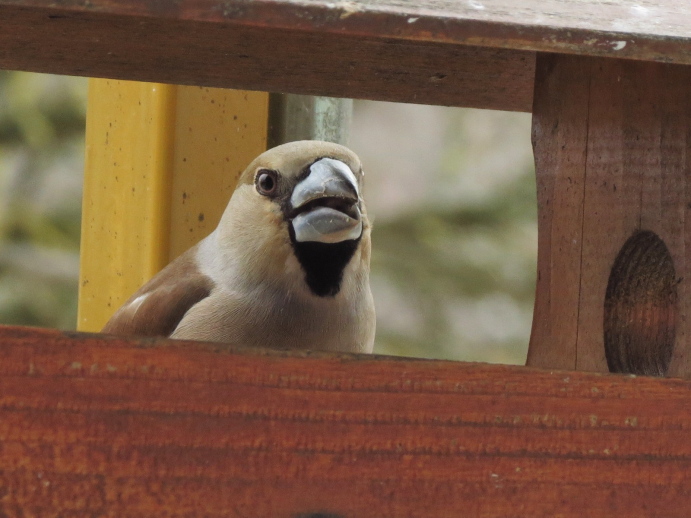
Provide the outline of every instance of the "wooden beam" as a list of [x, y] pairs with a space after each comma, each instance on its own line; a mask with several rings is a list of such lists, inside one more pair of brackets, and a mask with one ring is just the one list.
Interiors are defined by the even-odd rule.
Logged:
[[[252, 6], [253, 2], [220, 2], [202, 7], [180, 3], [180, 10], [142, 12], [142, 2], [119, 2], [63, 3], [59, 9], [51, 2], [16, 3], [0, 0], [0, 68], [64, 74], [314, 95], [524, 111], [531, 111], [534, 71], [534, 53], [528, 52], [394, 39], [381, 34], [325, 31], [317, 21], [310, 31], [284, 23], [260, 26], [252, 19], [244, 19], [241, 13]], [[223, 13], [226, 8], [238, 13], [236, 17]]]
[[598, 0], [581, 0], [574, 2], [559, 0], [529, 0], [517, 3], [511, 0], [482, 0], [471, 2], [448, 0], [421, 3], [417, 0], [361, 0], [349, 2], [327, 2], [315, 0], [182, 0], [172, 3], [144, 2], [137, 0], [63, 0], [57, 3], [51, 0], [1, 0], [0, 6], [7, 7], [10, 13], [25, 10], [41, 12], [56, 19], [69, 18], [73, 15], [91, 13], [103, 18], [113, 18], [120, 15], [128, 16], [139, 22], [157, 19], [252, 27], [270, 32], [277, 29], [291, 29], [310, 32], [347, 34], [378, 39], [392, 38], [410, 41], [423, 41], [536, 51], [617, 57], [691, 64], [691, 6], [676, 0], [639, 0], [634, 4], [618, 2], [604, 3]]
[[415, 0], [339, 2], [284, 0], [185, 0], [169, 3], [128, 0], [63, 0], [0, 0], [0, 67], [54, 73], [307, 94], [524, 111], [530, 111], [535, 52], [567, 53], [691, 64], [691, 6], [675, 0], [642, 0], [633, 5], [585, 0], [575, 2], [548, 0], [516, 3], [510, 0], [484, 0], [476, 2], [439, 1], [422, 4]]
[[242, 349], [219, 351], [217, 345], [159, 340], [125, 340], [110, 337], [15, 327], [0, 328], [0, 506], [6, 515], [64, 513], [74, 516], [269, 516], [273, 517], [322, 516], [356, 517], [435, 516], [686, 516], [691, 505], [691, 446], [689, 442], [691, 382], [687, 381], [434, 361], [419, 361], [361, 355], [337, 355]]
[[691, 276], [686, 220], [691, 208], [691, 191], [688, 180], [691, 169], [691, 97], [688, 86], [691, 82], [691, 67], [686, 66], [571, 56], [539, 55], [533, 124], [538, 190], [538, 280], [533, 330], [528, 358], [529, 366], [691, 377], [689, 280]]

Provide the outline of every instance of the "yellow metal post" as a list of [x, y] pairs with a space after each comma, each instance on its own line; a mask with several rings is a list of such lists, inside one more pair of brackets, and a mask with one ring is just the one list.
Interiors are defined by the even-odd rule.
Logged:
[[264, 93], [109, 80], [94, 79], [90, 81], [87, 120], [78, 322], [78, 330], [98, 331], [123, 301], [171, 260], [209, 233], [216, 225], [234, 189], [239, 175], [253, 158], [267, 147], [268, 94]]

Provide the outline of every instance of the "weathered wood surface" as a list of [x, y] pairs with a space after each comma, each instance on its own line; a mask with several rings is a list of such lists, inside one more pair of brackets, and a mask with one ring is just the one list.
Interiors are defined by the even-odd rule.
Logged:
[[[157, 6], [181, 6], [179, 11], [146, 11], [147, 2], [91, 2], [89, 8], [63, 2], [58, 9], [53, 2], [23, 2], [19, 5], [0, 0], [0, 68], [64, 74], [314, 95], [524, 111], [530, 111], [534, 76], [534, 54], [529, 52], [390, 39], [377, 36], [320, 30], [317, 22], [311, 31], [282, 28], [283, 24], [269, 25], [259, 26], [246, 20], [223, 15], [221, 8], [198, 12], [180, 3], [158, 2]], [[253, 6], [254, 2], [241, 2], [241, 6]], [[231, 7], [234, 2], [218, 2]]]
[[538, 60], [533, 130], [538, 186], [538, 287], [528, 363], [533, 366], [606, 372], [610, 369], [638, 373], [691, 377], [691, 349], [688, 343], [691, 305], [688, 288], [691, 271], [686, 221], [691, 209], [691, 189], [688, 182], [691, 166], [691, 67], [596, 58], [540, 55]]
[[138, 0], [63, 0], [57, 3], [49, 0], [3, 0], [0, 5], [45, 9], [52, 7], [65, 12], [133, 16], [141, 19], [160, 18], [261, 27], [267, 29], [293, 29], [326, 33], [331, 32], [369, 37], [454, 43], [545, 52], [572, 53], [588, 55], [613, 55], [646, 60], [691, 63], [691, 5], [675, 0], [647, 0], [612, 2], [596, 0], [476, 0], [459, 2], [455, 0], [365, 0], [326, 2], [322, 0], [183, 0], [175, 2], [142, 2]]
[[529, 111], [531, 104], [535, 52], [575, 53], [691, 64], [691, 5], [676, 0], [605, 3], [594, 0], [569, 1], [557, 0], [514, 2], [510, 0], [445, 1], [421, 2], [410, 0], [323, 2], [315, 0], [184, 0], [176, 2], [143, 2], [139, 0], [62, 0], [0, 0], [0, 67], [45, 72], [140, 80], [409, 102]]
[[162, 516], [291, 517], [312, 515], [348, 517], [449, 516], [687, 516], [691, 504], [690, 381], [534, 370], [516, 367], [385, 358], [240, 350], [217, 352], [203, 344], [124, 340], [102, 336], [10, 327], [0, 329], [0, 513], [4, 515], [149, 517]]

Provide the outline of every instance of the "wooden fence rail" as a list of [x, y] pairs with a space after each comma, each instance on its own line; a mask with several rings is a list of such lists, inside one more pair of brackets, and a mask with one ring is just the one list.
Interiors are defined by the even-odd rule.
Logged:
[[360, 356], [235, 349], [221, 352], [210, 345], [169, 341], [140, 341], [10, 326], [0, 331], [0, 508], [4, 516], [18, 515], [19, 509], [42, 516], [190, 516], [277, 517], [316, 516], [363, 517], [434, 516], [687, 516], [691, 505], [690, 381], [538, 370], [518, 367]]

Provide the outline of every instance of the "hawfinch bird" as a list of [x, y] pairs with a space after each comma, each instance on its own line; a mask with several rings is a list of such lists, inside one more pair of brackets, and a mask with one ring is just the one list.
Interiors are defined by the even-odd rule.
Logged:
[[302, 141], [282, 145], [262, 153], [244, 171], [217, 228], [207, 237], [172, 262], [142, 287], [117, 311], [102, 332], [125, 335], [156, 336], [218, 342], [246, 346], [361, 352], [372, 352], [375, 331], [375, 311], [369, 284], [370, 228], [362, 195], [363, 173], [359, 158], [346, 147], [326, 142]]

